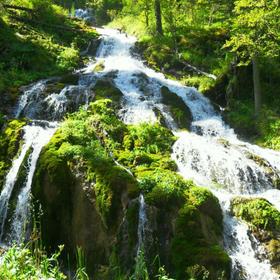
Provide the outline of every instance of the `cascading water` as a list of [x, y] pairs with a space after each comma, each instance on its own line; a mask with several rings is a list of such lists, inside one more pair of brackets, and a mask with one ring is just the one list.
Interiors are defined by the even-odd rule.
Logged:
[[[260, 261], [257, 257], [266, 256], [262, 247], [256, 240], [252, 245], [253, 236], [249, 234], [247, 226], [230, 215], [229, 211], [230, 199], [235, 195], [245, 195], [253, 197], [260, 197], [264, 196], [279, 209], [279, 201], [273, 197], [273, 193], [277, 191], [274, 186], [280, 174], [280, 168], [279, 153], [261, 148], [239, 140], [232, 129], [225, 124], [220, 115], [216, 113], [209, 100], [200, 94], [193, 88], [183, 86], [178, 82], [166, 79], [163, 75], [148, 68], [138, 59], [132, 57], [130, 51], [136, 39], [114, 30], [108, 29], [98, 29], [103, 36], [103, 41], [98, 53], [96, 64], [103, 62], [105, 68], [97, 74], [100, 78], [111, 72], [117, 73], [114, 79], [115, 85], [123, 92], [123, 101], [122, 108], [119, 112], [120, 117], [127, 123], [152, 122], [157, 122], [156, 109], [160, 111], [166, 122], [178, 137], [178, 139], [173, 148], [173, 159], [177, 162], [180, 172], [185, 178], [194, 180], [197, 184], [210, 187], [220, 201], [224, 214], [224, 222], [225, 232], [224, 237], [225, 247], [232, 259], [233, 267], [232, 279], [236, 279], [236, 272], [241, 269], [245, 279], [257, 280], [266, 279], [278, 279], [279, 277], [273, 273], [269, 262], [264, 259]], [[170, 91], [182, 98], [191, 111], [193, 119], [191, 127], [192, 132], [181, 132], [176, 130], [176, 124], [168, 110], [161, 102], [161, 90], [163, 86], [167, 87]], [[254, 154], [264, 161], [266, 165], [259, 165], [254, 160]], [[90, 64], [84, 73], [89, 73], [94, 67]], [[140, 241], [142, 236], [138, 236]]]
[[18, 197], [15, 211], [13, 215], [12, 227], [12, 231], [10, 235], [10, 239], [16, 242], [20, 242], [21, 239], [24, 232], [24, 227], [26, 222], [28, 222], [29, 218], [30, 211], [29, 210], [30, 194], [33, 176], [35, 172], [37, 160], [38, 160], [41, 150], [50, 140], [54, 133], [56, 129], [56, 124], [49, 123], [48, 127], [43, 128], [39, 126], [31, 126], [27, 129], [34, 130], [33, 137], [32, 146], [31, 144], [32, 151], [28, 159], [28, 169], [27, 176], [26, 180]]
[[137, 254], [138, 256], [139, 254], [143, 248], [145, 240], [145, 228], [147, 221], [146, 210], [146, 206], [143, 194], [140, 194], [139, 199], [139, 207], [138, 224], [138, 228], [137, 233], [138, 237]]
[[[196, 89], [184, 86], [177, 82], [166, 79], [164, 75], [146, 67], [143, 62], [131, 55], [131, 51], [136, 39], [111, 29], [98, 29], [99, 33], [103, 36], [103, 40], [98, 50], [96, 60], [80, 71], [79, 83], [76, 87], [69, 85], [57, 92], [50, 92], [46, 95], [45, 90], [48, 85], [48, 80], [38, 82], [26, 90], [21, 99], [16, 113], [16, 117], [25, 116], [35, 119], [52, 120], [60, 120], [67, 111], [74, 111], [82, 104], [88, 104], [92, 96], [91, 90], [98, 79], [108, 76], [112, 77], [113, 81], [123, 94], [122, 107], [119, 111], [119, 117], [127, 123], [157, 122], [157, 111], [165, 118], [165, 122], [178, 138], [173, 148], [173, 158], [177, 163], [180, 172], [185, 178], [192, 179], [198, 184], [209, 187], [219, 199], [224, 213], [224, 239], [225, 247], [233, 261], [233, 273], [232, 279], [236, 279], [234, 274], [241, 268], [246, 279], [257, 280], [269, 279], [273, 280], [280, 278], [272, 272], [269, 262], [265, 260], [260, 261], [257, 257], [264, 254], [261, 245], [256, 242], [252, 243], [253, 237], [249, 235], [247, 226], [230, 215], [229, 211], [230, 199], [236, 195], [246, 195], [250, 197], [264, 196], [280, 210], [280, 201], [273, 195], [278, 192], [275, 188], [275, 183], [280, 175], [280, 153], [264, 149], [239, 140], [232, 130], [223, 121], [220, 115], [215, 112], [208, 99], [198, 93]], [[12, 168], [7, 176], [5, 186], [0, 197], [0, 213], [2, 234], [6, 216], [9, 199], [19, 169], [28, 151], [32, 146], [32, 152], [29, 157], [28, 176], [19, 197], [12, 225], [12, 238], [18, 240], [23, 227], [23, 216], [28, 212], [25, 207], [36, 164], [41, 148], [50, 138], [55, 128], [48, 128], [46, 134], [37, 131], [38, 139], [32, 133], [28, 125], [25, 129], [24, 144], [18, 157], [13, 163]], [[177, 130], [177, 126], [168, 109], [162, 102], [161, 90], [163, 86], [167, 87], [171, 92], [179, 96], [190, 109], [193, 119], [190, 132], [182, 132]], [[140, 194], [139, 201], [138, 252], [144, 242], [144, 228], [147, 220], [144, 197]], [[92, 72], [99, 63], [104, 66], [100, 72]], [[261, 158], [264, 164], [257, 164], [253, 156]]]
[[8, 174], [2, 191], [0, 197], [0, 223], [1, 227], [0, 238], [2, 242], [5, 231], [5, 224], [7, 221], [7, 216], [9, 208], [9, 202], [15, 185], [17, 181], [19, 170], [29, 152], [28, 161], [28, 170], [24, 184], [21, 189], [18, 198], [15, 211], [12, 215], [12, 234], [8, 237], [15, 242], [19, 242], [23, 234], [24, 223], [28, 223], [28, 214], [30, 189], [38, 158], [42, 148], [50, 140], [56, 129], [56, 124], [49, 124], [44, 127], [34, 124], [27, 125], [22, 129], [24, 130], [23, 143], [19, 156], [14, 160], [11, 168]]

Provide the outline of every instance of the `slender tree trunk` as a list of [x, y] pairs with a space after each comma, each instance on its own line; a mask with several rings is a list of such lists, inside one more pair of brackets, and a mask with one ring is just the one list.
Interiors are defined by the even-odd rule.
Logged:
[[254, 91], [255, 109], [255, 116], [257, 117], [259, 116], [262, 104], [261, 88], [260, 79], [259, 64], [258, 59], [257, 57], [253, 57], [252, 61], [253, 69], [253, 73]]
[[150, 27], [149, 26], [149, 15], [148, 11], [145, 11], [145, 20], [146, 28]]
[[161, 9], [160, 0], [155, 0], [155, 10], [156, 26], [156, 32], [161, 35], [163, 35], [162, 20]]

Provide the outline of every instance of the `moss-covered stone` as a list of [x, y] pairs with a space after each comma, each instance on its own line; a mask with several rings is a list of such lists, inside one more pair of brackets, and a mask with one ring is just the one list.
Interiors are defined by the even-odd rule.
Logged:
[[248, 198], [237, 197], [232, 200], [231, 204], [231, 208], [234, 215], [246, 221], [255, 228], [258, 229], [266, 230], [271, 232], [278, 231], [280, 227], [280, 212], [274, 207], [266, 200], [261, 198], [252, 199]]
[[[141, 190], [145, 197], [147, 220], [144, 247], [148, 271], [154, 277], [157, 273], [157, 266], [153, 262], [157, 255], [168, 269], [180, 280], [187, 276], [186, 269], [190, 266], [197, 264], [203, 265], [214, 275], [223, 270], [227, 271], [228, 257], [220, 247], [222, 224], [221, 210], [216, 198], [208, 191], [195, 187], [193, 183], [182, 179], [177, 173], [177, 166], [170, 158], [171, 148], [175, 140], [172, 132], [158, 124], [145, 124], [126, 126], [116, 116], [110, 100], [99, 99], [85, 110], [69, 115], [49, 143], [43, 150], [39, 160], [33, 187], [33, 195], [42, 205], [43, 214], [42, 219], [43, 241], [52, 248], [62, 243], [66, 245], [66, 252], [73, 255], [76, 245], [84, 247], [91, 274], [109, 280], [114, 269], [111, 259], [113, 252], [121, 274], [128, 277], [133, 273], [138, 241], [139, 194]], [[188, 249], [193, 249], [192, 254]]]
[[161, 91], [162, 97], [162, 102], [169, 107], [170, 113], [171, 113], [179, 128], [191, 129], [190, 128], [190, 127], [192, 120], [192, 115], [189, 108], [187, 106], [182, 99], [175, 94], [170, 91], [167, 87], [162, 87]]
[[0, 189], [2, 188], [6, 174], [11, 166], [13, 158], [16, 156], [19, 150], [23, 133], [22, 127], [26, 124], [26, 121], [22, 120], [12, 120], [5, 122], [3, 125], [2, 131], [0, 133]]
[[118, 107], [120, 106], [120, 101], [123, 95], [121, 91], [118, 89], [116, 87], [112, 82], [112, 81], [108, 79], [102, 80], [98, 80], [93, 90], [95, 94], [95, 99], [98, 100], [107, 98], [111, 99], [115, 106]]
[[188, 191], [186, 192], [187, 200], [179, 211], [179, 214], [176, 223], [175, 235], [172, 241], [172, 259], [175, 269], [177, 279], [184, 279], [187, 275], [190, 276], [188, 272], [190, 267], [198, 264], [206, 268], [210, 272], [209, 279], [216, 279], [221, 276], [224, 271], [225, 280], [229, 276], [230, 270], [230, 259], [221, 246], [222, 236], [222, 213], [217, 199], [207, 190], [202, 188], [193, 187]]
[[237, 197], [232, 200], [231, 205], [231, 210], [234, 215], [238, 217], [247, 222], [253, 234], [265, 247], [272, 265], [279, 273], [280, 271], [280, 243], [279, 239], [280, 233], [280, 212], [271, 204], [267, 200], [260, 198], [249, 198]]
[[93, 70], [95, 72], [100, 72], [104, 70], [105, 69], [104, 62], [105, 61], [99, 61], [95, 66]]

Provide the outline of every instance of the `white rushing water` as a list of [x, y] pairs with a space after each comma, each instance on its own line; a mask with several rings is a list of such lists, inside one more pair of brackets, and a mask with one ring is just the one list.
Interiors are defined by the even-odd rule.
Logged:
[[139, 207], [138, 224], [138, 228], [137, 233], [138, 237], [137, 254], [138, 256], [140, 253], [142, 249], [143, 251], [143, 248], [145, 240], [145, 229], [147, 221], [146, 210], [146, 206], [143, 194], [140, 194], [139, 197]]
[[23, 129], [24, 134], [23, 137], [23, 145], [18, 157], [14, 160], [11, 168], [6, 178], [4, 186], [0, 196], [0, 226], [1, 224], [0, 240], [3, 237], [5, 224], [7, 219], [7, 215], [9, 208], [9, 204], [11, 196], [18, 178], [19, 170], [27, 156], [28, 156], [26, 180], [25, 178], [24, 184], [21, 188], [17, 201], [15, 211], [12, 215], [12, 241], [19, 242], [23, 234], [24, 225], [28, 220], [29, 197], [32, 181], [36, 166], [37, 161], [42, 148], [46, 144], [47, 144], [57, 128], [55, 123], [45, 123], [44, 127], [34, 124], [26, 125]]
[[[178, 137], [173, 149], [173, 159], [177, 162], [180, 172], [185, 178], [194, 180], [197, 184], [211, 188], [219, 199], [224, 213], [224, 225], [225, 229], [224, 240], [226, 249], [232, 259], [233, 267], [232, 279], [237, 279], [236, 271], [242, 271], [243, 278], [252, 280], [279, 279], [277, 275], [273, 273], [262, 246], [253, 238], [246, 225], [229, 214], [230, 199], [236, 195], [244, 195], [251, 197], [265, 197], [279, 209], [279, 199], [274, 195], [279, 193], [275, 188], [275, 182], [279, 179], [280, 169], [280, 153], [258, 147], [239, 140], [232, 129], [225, 124], [220, 115], [216, 113], [209, 100], [197, 92], [196, 88], [186, 87], [175, 81], [166, 79], [163, 74], [154, 71], [145, 66], [143, 62], [131, 55], [131, 51], [136, 39], [111, 29], [98, 29], [103, 36], [103, 41], [99, 49], [96, 61], [85, 69], [84, 73], [90, 73], [99, 62], [105, 66], [97, 75], [101, 77], [111, 72], [116, 73], [115, 84], [123, 93], [123, 103], [119, 115], [126, 123], [157, 122], [157, 117], [154, 110], [160, 110], [166, 122]], [[170, 91], [179, 96], [189, 108], [193, 117], [192, 132], [181, 132], [176, 130], [176, 125], [167, 109], [161, 102], [161, 90], [163, 86], [167, 87]], [[262, 160], [262, 164], [258, 164], [256, 157]], [[138, 239], [142, 238], [138, 231]]]

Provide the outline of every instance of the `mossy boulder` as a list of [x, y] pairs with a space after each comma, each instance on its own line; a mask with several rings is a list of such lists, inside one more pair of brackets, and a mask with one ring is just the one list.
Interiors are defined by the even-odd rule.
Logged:
[[32, 189], [34, 199], [40, 203], [43, 213], [41, 219], [43, 243], [52, 251], [58, 244], [65, 244], [65, 252], [74, 258], [76, 247], [82, 246], [89, 264], [88, 268], [91, 275], [98, 271], [100, 266], [108, 266], [110, 255], [117, 241], [116, 237], [124, 217], [129, 201], [138, 195], [137, 182], [125, 169], [115, 163], [108, 150], [116, 139], [122, 139], [121, 123], [113, 114], [108, 103], [100, 100], [90, 106], [87, 111], [83, 110], [70, 116], [56, 133], [40, 155]]
[[234, 215], [244, 220], [251, 224], [252, 228], [264, 230], [268, 231], [272, 233], [280, 229], [280, 212], [270, 203], [266, 200], [261, 198], [257, 198], [253, 199], [248, 198], [236, 197], [231, 202], [231, 209]]
[[105, 69], [104, 62], [103, 60], [102, 60], [98, 62], [95, 66], [93, 70], [93, 72], [101, 72]]
[[178, 175], [176, 165], [170, 158], [171, 148], [175, 138], [169, 129], [156, 124], [125, 125], [117, 118], [111, 100], [102, 99], [90, 104], [88, 108], [67, 116], [67, 118], [42, 152], [39, 160], [32, 191], [34, 197], [41, 205], [43, 213], [41, 218], [43, 243], [49, 248], [55, 249], [59, 244], [65, 244], [65, 253], [73, 256], [77, 245], [81, 246], [85, 252], [90, 274], [100, 279], [115, 279], [116, 265], [119, 272], [127, 278], [133, 273], [138, 246], [139, 202], [140, 190], [145, 198], [147, 219], [144, 231], [144, 260], [152, 278], [158, 273], [158, 265], [154, 263], [156, 256], [177, 279], [184, 279], [189, 275], [186, 271], [189, 267], [198, 264], [210, 271], [212, 279], [221, 271], [227, 272], [228, 257], [220, 247], [222, 236], [222, 221], [221, 210], [216, 198], [207, 190], [198, 188], [190, 181], [186, 181]]
[[166, 87], [162, 87], [161, 91], [162, 97], [162, 102], [169, 107], [170, 112], [173, 118], [176, 122], [179, 128], [184, 129], [190, 129], [191, 124], [192, 120], [192, 115], [189, 108], [188, 107], [181, 98], [174, 93], [173, 93]]
[[180, 209], [176, 221], [174, 238], [172, 240], [172, 262], [174, 263], [176, 279], [184, 279], [187, 277], [193, 277], [190, 273], [192, 267], [198, 265], [206, 269], [209, 273], [209, 279], [217, 279], [223, 275], [224, 275], [224, 279], [228, 279], [230, 274], [230, 259], [222, 247], [222, 232], [223, 228], [222, 223], [222, 213], [217, 198], [215, 198], [211, 192], [203, 188], [191, 187], [185, 194], [187, 198], [185, 202]]
[[280, 273], [280, 243], [279, 239], [280, 233], [280, 212], [270, 203], [266, 200], [261, 198], [251, 198], [235, 197], [231, 202], [231, 210], [233, 214], [248, 223], [249, 227], [253, 234], [264, 246], [268, 254], [268, 256], [274, 269]]
[[21, 145], [21, 141], [23, 134], [23, 127], [26, 123], [26, 121], [22, 120], [10, 120], [4, 122], [2, 129], [0, 133], [0, 189], [2, 188], [4, 181], [6, 175], [11, 166], [13, 158], [16, 156], [19, 150]]
[[98, 100], [107, 98], [111, 100], [116, 107], [118, 107], [120, 106], [120, 102], [123, 95], [121, 91], [113, 84], [112, 80], [108, 79], [100, 79], [102, 80], [98, 80], [93, 90], [95, 94], [95, 100]]

